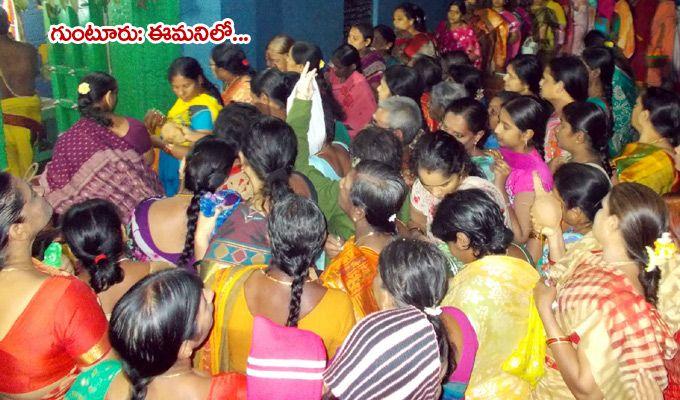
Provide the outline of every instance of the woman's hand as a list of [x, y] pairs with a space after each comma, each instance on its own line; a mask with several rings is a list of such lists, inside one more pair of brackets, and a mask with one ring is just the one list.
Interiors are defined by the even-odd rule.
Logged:
[[173, 122], [166, 122], [161, 128], [161, 135], [162, 139], [165, 143], [172, 144], [182, 144], [185, 140], [185, 136], [183, 131], [183, 127]]
[[535, 198], [530, 212], [535, 230], [549, 237], [559, 230], [562, 219], [562, 207], [560, 201], [550, 192], [545, 191], [538, 173], [535, 170], [532, 174], [534, 188]]
[[[533, 292], [534, 296], [534, 300], [538, 311], [542, 314], [547, 313], [552, 313], [553, 311], [552, 307], [557, 295], [557, 291], [553, 283], [549, 280], [539, 280], [536, 284]], [[545, 284], [548, 283], [549, 285]]]
[[345, 242], [341, 237], [334, 235], [328, 234], [324, 248], [328, 259], [333, 259], [341, 252]]
[[149, 132], [153, 134], [157, 128], [161, 126], [165, 123], [166, 118], [159, 110], [152, 109], [147, 112], [143, 120], [144, 124]]
[[313, 93], [314, 88], [313, 83], [317, 75], [317, 70], [315, 69], [309, 71], [309, 62], [306, 62], [301, 73], [298, 81], [296, 94], [295, 98], [302, 100], [311, 100]]
[[504, 187], [507, 179], [511, 171], [509, 166], [502, 156], [498, 151], [492, 150], [488, 154], [492, 156], [494, 160], [494, 162], [492, 166], [492, 170], [494, 174], [494, 180], [497, 187]]
[[638, 398], [642, 400], [663, 400], [663, 393], [661, 389], [658, 385], [653, 379], [648, 372], [645, 371], [638, 375], [637, 376], [635, 382], [636, 391], [639, 395]]

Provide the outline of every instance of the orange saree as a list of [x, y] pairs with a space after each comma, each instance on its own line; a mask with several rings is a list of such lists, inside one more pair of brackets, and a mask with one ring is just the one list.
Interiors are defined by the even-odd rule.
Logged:
[[237, 78], [227, 87], [225, 89], [221, 94], [222, 99], [225, 106], [232, 102], [239, 102], [252, 103], [252, 97], [250, 84], [251, 80], [251, 76], [245, 75]]
[[93, 291], [84, 283], [72, 276], [54, 276], [46, 280], [0, 343], [0, 394], [19, 395], [33, 392], [61, 382], [42, 399], [59, 399], [64, 395], [82, 367], [92, 365], [103, 357], [110, 349], [107, 332], [108, 326], [106, 318]]
[[355, 317], [357, 321], [369, 314], [379, 310], [372, 289], [373, 280], [378, 272], [378, 264], [379, 254], [367, 247], [356, 246], [354, 235], [348, 239], [343, 247], [342, 251], [335, 257], [320, 277], [322, 284], [327, 287], [341, 290], [347, 293], [352, 301]]

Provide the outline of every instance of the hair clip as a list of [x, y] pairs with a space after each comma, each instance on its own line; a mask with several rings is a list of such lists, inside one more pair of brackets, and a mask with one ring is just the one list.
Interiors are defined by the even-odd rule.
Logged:
[[614, 47], [614, 43], [611, 41], [606, 41], [603, 43], [605, 47], [612, 48]]
[[241, 62], [243, 66], [249, 66], [249, 61], [247, 59], [243, 59]]
[[672, 258], [677, 251], [677, 247], [673, 241], [669, 232], [664, 232], [661, 237], [654, 242], [654, 250], [649, 246], [645, 247], [649, 260], [645, 269], [646, 272], [651, 272], [658, 268], [658, 266], [663, 265], [668, 260]]
[[430, 316], [437, 316], [441, 315], [442, 311], [442, 310], [439, 306], [436, 306], [432, 307], [425, 307], [423, 310], [424, 313]]
[[392, 214], [388, 219], [389, 222], [395, 222], [397, 217], [396, 214]]
[[81, 83], [80, 83], [77, 90], [80, 95], [85, 95], [91, 92], [91, 88], [88, 82], [83, 82]]
[[98, 264], [101, 261], [105, 261], [107, 260], [107, 256], [105, 254], [101, 253], [94, 258], [94, 264]]
[[319, 63], [319, 69], [323, 69], [325, 65], [325, 62], [322, 60], [320, 60]]

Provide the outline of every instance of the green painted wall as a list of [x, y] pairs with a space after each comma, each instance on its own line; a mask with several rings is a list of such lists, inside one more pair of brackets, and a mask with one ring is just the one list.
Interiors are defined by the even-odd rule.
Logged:
[[[167, 80], [167, 68], [173, 60], [181, 55], [181, 46], [172, 44], [153, 44], [149, 43], [129, 45], [111, 43], [109, 47], [112, 75], [116, 77], [119, 85], [119, 101], [116, 111], [119, 114], [142, 119], [148, 109], [156, 108], [166, 113], [176, 99], [171, 90]], [[120, 0], [119, 4], [111, 1], [108, 10], [108, 25], [123, 24], [127, 22], [134, 26], [145, 27], [148, 23], [164, 22], [170, 24], [177, 24], [180, 19], [179, 1], [171, 1], [163, 0], [151, 1], [147, 0], [145, 7], [139, 7], [136, 0]]]

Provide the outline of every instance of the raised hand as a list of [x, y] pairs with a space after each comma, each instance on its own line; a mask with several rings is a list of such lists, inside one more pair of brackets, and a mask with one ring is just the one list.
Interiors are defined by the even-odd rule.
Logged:
[[313, 83], [317, 75], [317, 70], [315, 69], [309, 71], [309, 62], [306, 62], [300, 75], [297, 86], [296, 98], [303, 100], [311, 100], [314, 88], [313, 87]]
[[534, 188], [535, 198], [530, 211], [535, 231], [536, 230], [547, 236], [550, 236], [559, 229], [562, 219], [562, 207], [560, 201], [550, 192], [546, 192], [538, 174], [535, 170], [532, 174]]

